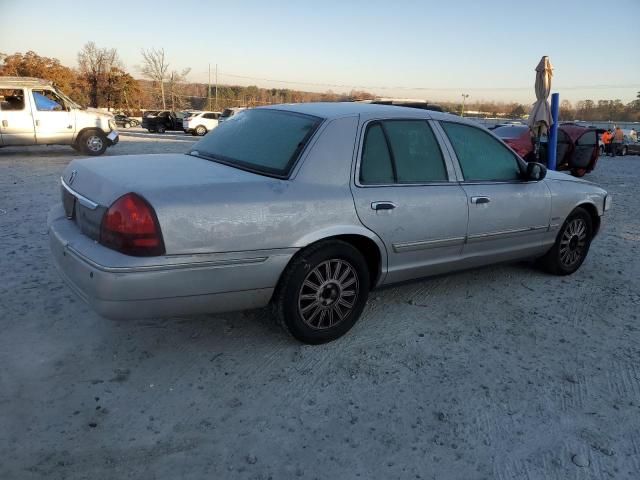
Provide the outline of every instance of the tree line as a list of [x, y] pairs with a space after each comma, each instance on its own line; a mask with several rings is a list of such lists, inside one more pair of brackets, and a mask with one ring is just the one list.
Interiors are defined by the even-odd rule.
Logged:
[[[217, 96], [213, 86], [209, 89], [208, 84], [188, 81], [189, 68], [178, 70], [173, 68], [163, 49], [141, 49], [141, 63], [136, 71], [145, 78], [136, 80], [127, 70], [116, 49], [100, 47], [93, 42], [87, 42], [77, 54], [77, 67], [63, 66], [58, 59], [41, 56], [34, 52], [6, 54], [0, 53], [0, 75], [36, 77], [51, 81], [65, 93], [82, 105], [139, 114], [142, 109], [201, 110], [221, 109], [236, 106], [255, 106], [268, 104], [322, 101], [349, 101], [374, 99], [375, 95], [369, 92], [353, 90], [346, 94], [329, 91], [322, 93], [276, 88], [261, 88], [257, 86], [217, 85]], [[626, 105], [620, 99], [610, 100], [581, 100], [573, 104], [566, 100], [561, 101], [560, 120], [608, 121], [640, 121], [640, 91], [637, 98]], [[524, 118], [531, 107], [515, 102], [494, 102], [478, 101], [465, 104], [465, 112], [481, 112], [485, 116], [503, 116], [513, 118]], [[460, 114], [463, 105], [453, 102], [438, 102], [449, 112]]]

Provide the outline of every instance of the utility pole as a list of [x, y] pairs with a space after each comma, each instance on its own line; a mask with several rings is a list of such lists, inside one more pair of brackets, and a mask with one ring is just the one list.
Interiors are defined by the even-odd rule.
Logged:
[[217, 112], [218, 108], [218, 66], [216, 63], [215, 68], [215, 109]]
[[461, 113], [461, 117], [464, 117], [464, 111], [465, 101], [469, 96], [469, 94], [464, 94], [463, 92], [462, 97], [462, 104]]
[[208, 102], [208, 110], [211, 111], [211, 66], [209, 62], [208, 68], [209, 66], [208, 73], [208, 90], [207, 94]]

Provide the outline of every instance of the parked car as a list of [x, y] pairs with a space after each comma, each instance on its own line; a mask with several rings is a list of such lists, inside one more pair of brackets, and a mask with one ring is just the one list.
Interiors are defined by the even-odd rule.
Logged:
[[219, 117], [217, 122], [223, 122], [240, 112], [246, 110], [246, 107], [232, 107], [234, 108], [229, 108], [225, 109]]
[[151, 113], [149, 112], [142, 118], [142, 128], [146, 129], [150, 132], [154, 132], [163, 133], [167, 130], [182, 130], [182, 123], [181, 118], [179, 121], [175, 112], [166, 110]]
[[298, 340], [317, 344], [339, 338], [354, 325], [364, 308], [370, 289], [430, 275], [505, 261], [535, 258], [551, 273], [568, 276], [580, 267], [612, 201], [607, 192], [595, 185], [532, 162], [527, 164], [497, 137], [466, 118], [425, 110], [355, 103], [312, 103], [253, 108], [232, 117], [192, 146], [188, 153], [111, 157], [109, 163], [88, 159], [71, 161], [61, 176], [62, 203], [51, 210], [48, 222], [53, 261], [69, 285], [100, 314], [114, 318], [152, 317], [244, 309], [272, 305], [280, 321]]
[[129, 117], [126, 115], [121, 114], [117, 114], [113, 116], [117, 126], [120, 126], [127, 129], [136, 126], [138, 126], [140, 123], [137, 119]]
[[186, 133], [190, 133], [193, 135], [203, 136], [208, 132], [218, 126], [218, 120], [222, 112], [203, 111], [205, 112], [194, 112], [189, 116], [185, 117], [183, 121], [183, 129]]
[[[566, 123], [559, 125], [558, 132], [557, 155], [557, 170], [569, 170], [573, 176], [581, 177], [595, 168], [599, 155], [598, 137], [595, 129]], [[536, 161], [534, 139], [531, 135], [529, 127], [525, 125], [512, 125], [501, 125], [491, 131], [506, 143], [527, 162]], [[540, 160], [545, 166], [547, 162], [547, 136], [541, 139]]]
[[69, 145], [76, 150], [88, 155], [102, 155], [108, 147], [118, 143], [119, 137], [113, 117], [100, 111], [83, 107], [69, 98], [47, 81], [28, 77], [0, 77], [0, 146], [57, 145]]

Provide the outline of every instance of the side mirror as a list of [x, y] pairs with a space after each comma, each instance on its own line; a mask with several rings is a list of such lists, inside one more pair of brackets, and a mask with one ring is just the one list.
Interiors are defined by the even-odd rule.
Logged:
[[545, 178], [547, 172], [547, 168], [543, 164], [535, 162], [531, 162], [527, 164], [526, 175], [527, 180], [534, 181], [539, 181]]

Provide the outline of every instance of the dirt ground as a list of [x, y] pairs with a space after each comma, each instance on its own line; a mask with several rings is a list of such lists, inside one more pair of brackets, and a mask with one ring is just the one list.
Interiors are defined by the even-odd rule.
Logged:
[[[275, 326], [266, 310], [210, 316], [122, 322], [106, 320], [93, 313], [61, 281], [50, 262], [45, 221], [48, 209], [59, 199], [59, 174], [76, 153], [66, 147], [0, 148], [0, 479], [350, 479], [640, 479], [640, 157], [603, 158], [590, 178], [613, 194], [614, 206], [582, 269], [570, 278], [552, 277], [525, 264], [503, 265], [434, 278], [373, 292], [362, 319], [346, 337], [325, 346], [300, 346]], [[129, 130], [107, 155], [185, 151], [194, 139], [180, 134], [154, 135]]]

